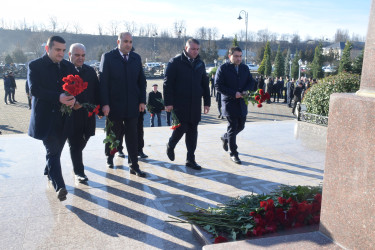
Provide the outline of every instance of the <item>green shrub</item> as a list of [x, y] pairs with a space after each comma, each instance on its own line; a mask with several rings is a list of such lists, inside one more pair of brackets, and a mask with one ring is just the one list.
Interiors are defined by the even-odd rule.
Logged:
[[328, 116], [329, 110], [329, 105], [330, 95], [334, 93], [353, 93], [359, 90], [360, 82], [360, 75], [356, 74], [344, 73], [340, 73], [340, 74], [323, 78], [320, 83], [314, 85], [308, 89], [304, 96], [303, 102], [306, 106], [308, 113], [311, 113], [324, 116]]

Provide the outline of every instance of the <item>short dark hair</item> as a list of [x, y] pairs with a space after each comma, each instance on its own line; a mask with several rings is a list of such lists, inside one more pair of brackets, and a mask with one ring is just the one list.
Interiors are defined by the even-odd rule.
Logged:
[[54, 42], [63, 43], [61, 44], [66, 44], [66, 42], [62, 37], [58, 36], [52, 36], [48, 38], [47, 42], [47, 46], [50, 48], [52, 48], [54, 44]]
[[235, 47], [231, 47], [229, 50], [229, 55], [233, 55], [233, 54], [235, 51], [242, 52], [241, 48], [237, 46]]
[[192, 43], [196, 43], [194, 44], [200, 45], [200, 43], [197, 39], [191, 38], [189, 38], [186, 43], [186, 45], [189, 44], [190, 45]]

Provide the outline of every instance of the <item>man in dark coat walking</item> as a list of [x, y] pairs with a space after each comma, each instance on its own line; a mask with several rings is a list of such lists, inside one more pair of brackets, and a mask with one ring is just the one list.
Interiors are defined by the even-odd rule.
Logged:
[[72, 117], [61, 112], [61, 105], [63, 104], [71, 108], [74, 106], [76, 100], [74, 96], [67, 96], [62, 89], [63, 82], [62, 78], [70, 74], [77, 74], [73, 64], [63, 59], [66, 48], [65, 41], [62, 37], [57, 36], [53, 36], [49, 38], [45, 47], [47, 54], [29, 63], [28, 78], [29, 87], [32, 97], [32, 107], [28, 135], [36, 139], [42, 140], [47, 152], [45, 174], [51, 182], [57, 193], [57, 197], [61, 201], [66, 199], [67, 192], [63, 178], [61, 168], [60, 157], [66, 140], [73, 128]]
[[197, 130], [201, 116], [202, 96], [204, 100], [204, 114], [208, 113], [210, 106], [210, 93], [208, 79], [205, 69], [205, 65], [199, 56], [200, 45], [198, 40], [190, 38], [186, 43], [185, 50], [179, 55], [171, 59], [167, 66], [166, 73], [164, 80], [164, 103], [167, 112], [174, 111], [181, 125], [173, 131], [172, 135], [169, 139], [167, 146], [167, 155], [172, 162], [175, 158], [174, 149], [177, 144], [184, 134], [186, 134], [186, 139], [187, 155], [186, 166], [199, 171], [202, 167], [195, 162], [195, 152], [197, 144], [198, 131]]
[[154, 122], [155, 114], [157, 117], [157, 121], [159, 128], [161, 125], [161, 112], [164, 108], [162, 97], [162, 93], [157, 90], [158, 86], [157, 84], [153, 84], [153, 91], [149, 92], [148, 97], [148, 103], [147, 105], [149, 109], [150, 115], [150, 127], [154, 127]]
[[229, 56], [230, 62], [223, 64], [218, 68], [215, 79], [215, 85], [218, 93], [221, 93], [222, 97], [222, 114], [227, 118], [228, 122], [227, 132], [221, 137], [224, 150], [228, 152], [228, 145], [229, 143], [230, 156], [231, 160], [238, 164], [241, 164], [238, 154], [236, 140], [237, 134], [243, 130], [245, 126], [246, 118], [248, 111], [242, 94], [244, 91], [251, 90], [255, 87], [255, 82], [248, 68], [245, 64], [242, 64], [242, 50], [238, 47], [232, 47], [229, 51]]
[[95, 115], [89, 116], [87, 110], [79, 104], [88, 103], [95, 105], [99, 105], [99, 83], [97, 75], [93, 68], [84, 64], [86, 52], [86, 49], [84, 45], [79, 43], [75, 43], [70, 46], [69, 53], [69, 59], [74, 65], [79, 75], [83, 80], [83, 81], [88, 83], [87, 89], [80, 94], [76, 96], [76, 104], [77, 108], [72, 112], [74, 123], [74, 131], [68, 138], [69, 148], [75, 177], [78, 182], [85, 182], [89, 180], [85, 174], [82, 156], [82, 152], [91, 136], [95, 135], [96, 121]]
[[4, 83], [4, 89], [5, 93], [4, 100], [5, 104], [8, 105], [7, 99], [8, 97], [9, 103], [13, 104], [13, 102], [11, 98], [11, 84], [12, 86], [11, 79], [9, 77], [9, 73], [7, 72], [6, 71], [3, 77]]
[[[146, 96], [146, 79], [144, 73], [140, 56], [132, 51], [132, 35], [128, 32], [124, 32], [119, 34], [117, 42], [118, 47], [103, 55], [100, 66], [100, 91], [102, 110], [107, 119], [113, 122], [112, 130], [116, 136], [116, 140], [122, 140], [122, 132], [124, 127], [125, 141], [129, 157], [131, 162], [130, 166], [130, 173], [144, 178], [146, 174], [140, 170], [138, 163], [138, 152], [137, 131], [138, 115], [145, 110]], [[107, 163], [108, 167], [113, 168], [113, 156], [109, 147], [109, 143], [105, 144], [105, 153], [107, 157]]]
[[[294, 98], [293, 96], [294, 105], [293, 103], [292, 113], [295, 114], [296, 106], [297, 108], [297, 103], [300, 103], [302, 100], [302, 93], [304, 89], [303, 88], [303, 82], [299, 80], [298, 83], [297, 87], [296, 87], [293, 92]], [[298, 114], [297, 117], [299, 120]]]

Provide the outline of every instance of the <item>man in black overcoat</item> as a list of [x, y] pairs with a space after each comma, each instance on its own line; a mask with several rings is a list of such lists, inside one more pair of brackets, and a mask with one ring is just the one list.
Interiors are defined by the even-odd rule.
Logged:
[[[140, 112], [144, 112], [146, 100], [146, 79], [144, 73], [140, 56], [132, 51], [132, 35], [128, 32], [124, 32], [119, 34], [117, 42], [118, 47], [103, 55], [100, 66], [100, 94], [103, 114], [115, 125], [112, 128], [117, 140], [122, 140], [122, 131], [124, 127], [126, 148], [131, 162], [130, 166], [130, 173], [144, 178], [146, 174], [140, 170], [138, 163], [137, 123]], [[113, 168], [113, 160], [114, 156], [110, 153], [109, 142], [105, 146], [105, 153], [107, 157], [107, 163], [108, 167]]]
[[201, 118], [202, 96], [204, 100], [204, 114], [208, 113], [210, 106], [210, 94], [208, 77], [205, 70], [205, 63], [200, 59], [199, 54], [200, 45], [198, 40], [190, 38], [186, 43], [184, 51], [179, 55], [171, 59], [167, 66], [163, 89], [164, 95], [164, 104], [167, 112], [174, 111], [181, 125], [173, 131], [172, 135], [169, 139], [167, 146], [167, 155], [172, 162], [175, 159], [174, 148], [185, 133], [187, 151], [186, 166], [200, 171], [201, 167], [195, 162], [195, 152], [197, 144], [198, 130], [198, 124]]
[[243, 130], [245, 126], [246, 118], [248, 111], [247, 106], [243, 98], [243, 91], [252, 90], [255, 86], [255, 82], [247, 66], [242, 63], [242, 50], [238, 47], [232, 47], [229, 51], [229, 56], [230, 62], [224, 64], [219, 67], [216, 73], [215, 84], [218, 93], [221, 93], [222, 97], [222, 115], [227, 118], [228, 124], [227, 131], [221, 138], [224, 150], [228, 152], [228, 145], [229, 143], [230, 159], [236, 163], [241, 164], [238, 154], [236, 140], [237, 134]]
[[154, 127], [154, 122], [155, 114], [157, 117], [157, 123], [160, 128], [161, 124], [161, 112], [164, 108], [164, 106], [161, 92], [160, 92], [157, 90], [158, 86], [157, 84], [153, 84], [153, 91], [149, 92], [148, 97], [148, 107], [150, 108], [149, 113], [150, 111], [150, 127]]
[[29, 87], [32, 97], [32, 107], [28, 135], [36, 139], [42, 140], [46, 150], [46, 164], [45, 173], [48, 177], [56, 191], [58, 199], [62, 201], [66, 199], [67, 192], [63, 178], [61, 168], [60, 158], [66, 139], [73, 130], [72, 116], [61, 113], [61, 105], [64, 104], [72, 109], [76, 100], [74, 96], [69, 96], [65, 94], [62, 88], [63, 83], [62, 78], [70, 74], [77, 74], [73, 64], [63, 59], [66, 48], [65, 41], [62, 37], [57, 36], [53, 36], [49, 38], [45, 47], [46, 51], [45, 55], [29, 63], [28, 74], [28, 79]]
[[69, 53], [69, 59], [74, 65], [79, 75], [83, 80], [83, 81], [88, 83], [88, 87], [80, 94], [76, 96], [76, 104], [72, 113], [74, 122], [74, 132], [68, 137], [68, 141], [70, 149], [70, 153], [75, 177], [78, 182], [85, 182], [89, 180], [85, 174], [82, 156], [82, 152], [91, 136], [95, 135], [96, 121], [95, 114], [89, 117], [87, 110], [79, 104], [88, 103], [95, 105], [99, 105], [99, 81], [96, 73], [94, 69], [88, 65], [84, 64], [86, 52], [86, 49], [84, 45], [79, 43], [75, 43], [70, 46]]

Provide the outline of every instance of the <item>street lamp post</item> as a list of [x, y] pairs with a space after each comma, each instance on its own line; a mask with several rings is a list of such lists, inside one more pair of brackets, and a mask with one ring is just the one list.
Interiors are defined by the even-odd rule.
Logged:
[[154, 57], [154, 61], [156, 61], [156, 48], [155, 39], [158, 34], [156, 32], [151, 36], [153, 36], [154, 42], [153, 47]]
[[245, 24], [246, 28], [245, 37], [246, 35], [245, 40], [245, 62], [247, 65], [247, 39], [248, 23], [248, 12], [244, 11], [246, 10], [241, 10], [239, 14], [239, 17], [236, 19], [241, 20], [242, 20], [241, 14], [242, 12], [245, 16]]
[[289, 77], [291, 80], [291, 72], [292, 60], [290, 60], [289, 63], [290, 67], [289, 72]]
[[299, 76], [298, 81], [300, 79], [300, 75], [301, 69], [302, 61], [300, 58], [298, 62], [299, 68]]

